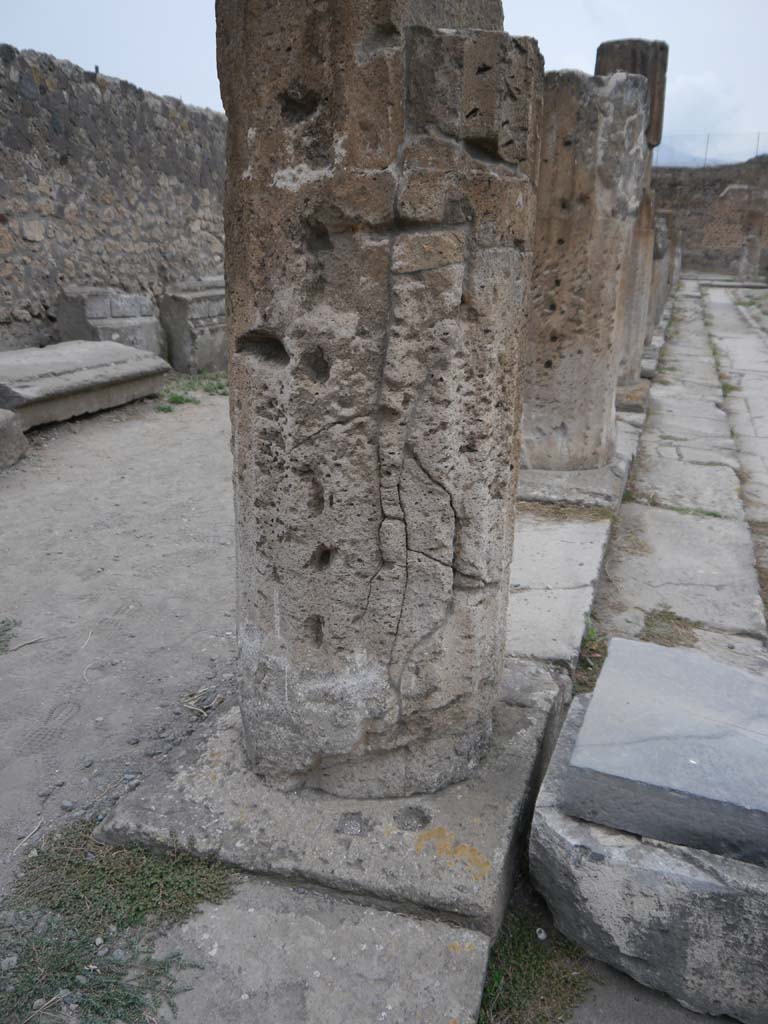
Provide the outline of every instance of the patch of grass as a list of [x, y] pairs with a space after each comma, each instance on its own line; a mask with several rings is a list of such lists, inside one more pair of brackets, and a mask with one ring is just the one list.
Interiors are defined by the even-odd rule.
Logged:
[[701, 624], [679, 616], [665, 605], [645, 614], [644, 627], [639, 639], [645, 641], [668, 647], [692, 647], [696, 645], [696, 639], [695, 628], [700, 627]]
[[111, 925], [124, 929], [152, 922], [165, 924], [184, 920], [204, 901], [220, 902], [232, 893], [234, 881], [233, 872], [220, 864], [180, 854], [157, 856], [140, 849], [125, 849], [108, 846], [93, 839], [91, 823], [79, 821], [49, 835], [39, 849], [37, 857], [27, 859], [22, 873], [13, 886], [14, 899], [55, 913], [79, 929], [102, 930]]
[[196, 375], [178, 374], [171, 374], [160, 395], [161, 403], [156, 407], [158, 411], [167, 412], [172, 412], [175, 406], [186, 404], [199, 404], [200, 400], [194, 393], [201, 392], [210, 395], [226, 396], [229, 392], [227, 374], [222, 372], [204, 372]]
[[606, 657], [608, 646], [608, 639], [598, 631], [594, 623], [588, 619], [582, 641], [578, 661], [574, 672], [573, 685], [575, 693], [589, 692], [594, 688]]
[[519, 501], [517, 505], [517, 511], [541, 518], [557, 520], [567, 520], [594, 521], [612, 518], [612, 510], [606, 507], [573, 505], [564, 503], [551, 502]]
[[4, 654], [8, 652], [11, 642], [15, 635], [15, 631], [18, 624], [16, 620], [4, 618], [6, 619], [0, 619], [0, 654]]
[[46, 1019], [36, 1001], [42, 999], [52, 1013], [77, 1004], [80, 1024], [104, 1024], [118, 1019], [126, 1024], [145, 1024], [162, 1002], [172, 1004], [177, 987], [174, 971], [187, 965], [177, 956], [156, 960], [151, 955], [154, 942], [153, 928], [188, 919], [202, 902], [221, 902], [233, 892], [238, 875], [221, 865], [178, 854], [162, 857], [140, 850], [115, 849], [93, 839], [91, 823], [79, 821], [48, 835], [32, 856], [26, 857], [1, 919], [7, 921], [0, 945], [16, 958], [15, 964], [3, 974], [4, 987], [0, 992], [0, 1021], [21, 1024], [32, 1014], [36, 1022]]
[[569, 1018], [570, 1012], [581, 1000], [590, 988], [590, 981], [584, 967], [584, 955], [575, 945], [550, 928], [543, 942], [536, 934], [546, 920], [532, 911], [513, 908], [509, 910], [491, 954], [478, 1024], [556, 1024]]

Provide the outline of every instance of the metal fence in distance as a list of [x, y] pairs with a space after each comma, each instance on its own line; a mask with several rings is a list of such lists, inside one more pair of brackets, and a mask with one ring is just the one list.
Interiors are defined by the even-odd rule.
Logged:
[[665, 134], [661, 143], [654, 151], [654, 165], [676, 167], [703, 167], [743, 162], [760, 155], [768, 155], [768, 129], [747, 133]]

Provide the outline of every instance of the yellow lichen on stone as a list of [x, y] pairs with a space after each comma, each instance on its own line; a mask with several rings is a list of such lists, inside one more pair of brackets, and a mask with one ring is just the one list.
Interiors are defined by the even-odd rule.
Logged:
[[436, 855], [450, 863], [460, 863], [469, 869], [474, 879], [479, 881], [487, 877], [491, 867], [490, 861], [476, 848], [466, 843], [456, 843], [454, 834], [443, 827], [439, 826], [422, 832], [416, 838], [416, 853], [422, 853], [428, 844], [432, 844]]

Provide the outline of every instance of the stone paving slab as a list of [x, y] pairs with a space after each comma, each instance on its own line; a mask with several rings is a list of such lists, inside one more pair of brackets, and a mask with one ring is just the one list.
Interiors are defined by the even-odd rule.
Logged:
[[510, 597], [507, 621], [506, 656], [555, 661], [572, 667], [577, 660], [587, 617], [590, 611], [610, 532], [611, 519], [592, 510], [521, 503], [518, 507], [514, 552], [510, 576]]
[[[729, 1015], [746, 1024], [767, 1024], [768, 1003], [768, 871], [753, 864], [653, 840], [571, 818], [560, 810], [564, 773], [589, 700], [582, 696], [574, 700], [538, 798], [531, 833], [530, 862], [533, 881], [548, 903], [558, 927], [592, 956], [622, 970], [643, 985], [665, 992], [688, 1007], [701, 1013]], [[632, 1018], [620, 1015], [611, 1024]]]
[[730, 466], [714, 465], [701, 465], [663, 457], [655, 454], [652, 446], [643, 440], [634, 468], [630, 484], [633, 497], [640, 501], [673, 509], [683, 508], [726, 518], [743, 519], [744, 515], [737, 473]]
[[768, 866], [768, 679], [722, 663], [696, 651], [614, 638], [574, 745], [563, 780], [561, 809], [574, 817], [640, 835]]
[[422, 1024], [473, 1024], [479, 1009], [489, 948], [488, 936], [443, 922], [401, 915], [326, 894], [279, 885], [264, 880], [246, 879], [223, 905], [207, 905], [186, 924], [172, 928], [156, 947], [156, 956], [178, 953], [198, 967], [183, 972], [175, 1016], [167, 1011], [160, 1020], [199, 1024], [218, 1022], [273, 1024], [366, 1024], [413, 1021]]
[[19, 421], [15, 414], [9, 410], [0, 409], [0, 469], [7, 468], [16, 463], [27, 452], [27, 442]]
[[136, 791], [123, 796], [99, 830], [102, 838], [112, 844], [181, 849], [203, 856], [212, 856], [252, 873], [275, 876], [375, 898], [394, 907], [445, 912], [469, 926], [493, 936], [498, 928], [506, 905], [511, 880], [523, 854], [522, 844], [540, 779], [541, 752], [550, 728], [557, 728], [562, 703], [554, 689], [537, 704], [533, 701], [497, 706], [491, 751], [471, 779], [435, 793], [400, 799], [365, 800], [335, 797], [309, 790], [285, 794], [262, 784], [245, 762], [241, 719], [237, 708], [222, 718], [206, 741], [182, 751], [164, 772], [147, 779]]
[[113, 407], [157, 393], [162, 388], [164, 375], [171, 369], [166, 362], [158, 356], [114, 342], [70, 341], [42, 348], [18, 350], [0, 353], [0, 408], [12, 409], [16, 414], [23, 430], [46, 423], [59, 421]]
[[621, 507], [608, 556], [599, 600], [601, 624], [619, 627], [617, 631], [632, 630], [632, 622], [639, 623], [634, 632], [640, 632], [644, 615], [660, 609], [666, 609], [705, 628], [763, 639], [766, 635], [765, 619], [759, 594], [752, 543], [748, 526], [741, 521], [702, 517], [630, 502]]

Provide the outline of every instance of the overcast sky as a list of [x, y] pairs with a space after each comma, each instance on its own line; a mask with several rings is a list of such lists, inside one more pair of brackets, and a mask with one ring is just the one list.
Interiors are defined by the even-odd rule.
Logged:
[[[667, 133], [741, 132], [768, 132], [768, 76], [766, 72], [768, 28], [768, 0], [505, 0], [506, 30], [515, 35], [531, 35], [538, 38], [548, 69], [577, 68], [593, 73], [596, 47], [603, 40], [627, 37], [661, 38], [671, 44], [665, 127]], [[51, 53], [91, 69], [98, 64], [102, 73], [126, 79], [153, 92], [181, 97], [185, 102], [221, 109], [215, 65], [214, 0], [0, 0], [0, 42]]]

